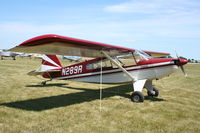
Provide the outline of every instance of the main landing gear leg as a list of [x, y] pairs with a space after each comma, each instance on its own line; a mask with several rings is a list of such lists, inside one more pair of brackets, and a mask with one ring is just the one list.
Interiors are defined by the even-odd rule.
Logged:
[[159, 94], [159, 92], [157, 88], [152, 85], [152, 81], [147, 81], [145, 85], [145, 87], [147, 90], [147, 92], [148, 96], [155, 97], [157, 97]]
[[42, 80], [41, 85], [45, 86], [47, 82], [52, 81], [52, 79], [44, 81], [43, 82]]
[[142, 90], [145, 84], [146, 80], [146, 79], [142, 80], [139, 80], [133, 83], [133, 88], [134, 88], [133, 92], [131, 96], [131, 100], [134, 102], [143, 102], [144, 100], [144, 95], [142, 94]]

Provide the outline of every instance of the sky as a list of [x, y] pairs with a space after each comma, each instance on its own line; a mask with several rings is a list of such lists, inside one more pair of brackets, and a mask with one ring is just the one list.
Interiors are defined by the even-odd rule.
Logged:
[[26, 40], [40, 35], [49, 34], [55, 34], [82, 39], [99, 42], [120, 46], [142, 50], [146, 50], [171, 53], [174, 57], [176, 50], [179, 56], [183, 56], [187, 58], [200, 59], [200, 0], [104, 0], [27, 0], [0, 0], [0, 49], [8, 49], [20, 44], [21, 43]]

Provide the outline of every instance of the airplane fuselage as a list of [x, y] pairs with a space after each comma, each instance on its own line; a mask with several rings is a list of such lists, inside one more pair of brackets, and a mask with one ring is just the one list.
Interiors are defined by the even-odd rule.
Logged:
[[[46, 74], [46, 73], [42, 76], [46, 78], [50, 78], [61, 80], [71, 80], [75, 81], [88, 82], [99, 83], [100, 81], [100, 74], [102, 73], [102, 83], [115, 83], [132, 82], [132, 79], [122, 72], [119, 68], [113, 67], [102, 67], [102, 71], [100, 67], [95, 69], [96, 68], [89, 68], [88, 66], [94, 62], [96, 62], [100, 60], [101, 59], [92, 59], [94, 60], [87, 61], [69, 66], [60, 68], [60, 71]], [[151, 59], [147, 61], [144, 60], [137, 63], [139, 64], [135, 65], [127, 66], [123, 67], [133, 76], [133, 78], [138, 80], [145, 79], [151, 80], [155, 79], [159, 79], [169, 75], [177, 70], [178, 70], [178, 66], [176, 63], [176, 59], [170, 58], [166, 58], [168, 59]]]

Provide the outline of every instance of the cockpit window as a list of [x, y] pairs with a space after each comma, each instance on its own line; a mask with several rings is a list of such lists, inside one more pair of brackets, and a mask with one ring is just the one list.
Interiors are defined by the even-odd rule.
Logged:
[[[133, 53], [131, 53], [124, 55], [117, 56], [113, 57], [114, 60], [121, 64], [121, 66], [128, 66], [137, 65], [138, 62], [142, 60], [148, 60], [152, 58], [151, 56], [150, 56], [146, 53], [142, 51], [137, 50]], [[98, 60], [98, 61], [90, 63], [86, 65], [86, 69], [97, 69], [101, 68], [101, 60]], [[102, 68], [110, 67], [113, 68], [119, 68], [116, 65], [109, 60], [107, 59], [103, 59], [102, 62]]]

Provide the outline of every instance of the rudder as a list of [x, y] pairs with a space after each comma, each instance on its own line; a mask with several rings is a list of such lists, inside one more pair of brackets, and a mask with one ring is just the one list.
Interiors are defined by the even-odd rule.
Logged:
[[49, 70], [58, 69], [62, 67], [62, 66], [59, 60], [56, 55], [43, 55], [42, 60], [42, 62], [41, 71], [45, 71]]

